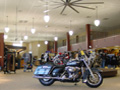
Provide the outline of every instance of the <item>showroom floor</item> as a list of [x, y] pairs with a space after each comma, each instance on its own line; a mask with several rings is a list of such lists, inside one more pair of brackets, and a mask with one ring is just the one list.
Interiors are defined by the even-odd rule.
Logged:
[[[37, 79], [32, 78], [33, 74], [33, 72], [23, 72], [23, 70], [17, 70], [17, 73], [15, 74], [3, 74], [3, 72], [0, 72], [0, 90], [92, 90], [94, 89], [89, 87], [83, 83], [79, 82], [77, 86], [74, 86], [74, 83], [66, 83], [56, 82], [51, 86], [42, 86]], [[117, 76], [115, 77], [104, 78], [104, 80], [103, 84], [99, 87], [94, 90], [120, 90], [120, 69], [118, 69], [119, 72]]]

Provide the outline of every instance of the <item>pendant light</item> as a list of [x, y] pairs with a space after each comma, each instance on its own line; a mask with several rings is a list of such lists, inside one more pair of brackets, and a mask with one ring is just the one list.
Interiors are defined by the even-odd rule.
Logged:
[[8, 37], [8, 35], [4, 35], [4, 39], [7, 39]]
[[40, 47], [40, 44], [37, 44], [37, 47]]
[[56, 29], [55, 31], [55, 35], [54, 40], [57, 41], [58, 41], [58, 37], [56, 35]]
[[73, 31], [69, 31], [69, 35], [72, 36], [73, 35]]
[[[48, 23], [50, 19], [50, 15], [49, 17], [48, 12], [45, 12], [44, 19], [45, 22]], [[49, 10], [48, 9], [48, 2], [46, 2], [46, 10], [45, 11]]]
[[58, 39], [58, 37], [54, 37], [54, 40], [57, 41]]
[[98, 18], [98, 7], [96, 5], [96, 20], [94, 22], [95, 26], [99, 26], [100, 24], [100, 20]]
[[20, 42], [22, 45], [23, 41], [23, 40], [21, 40]]
[[21, 38], [20, 43], [22, 44], [23, 43], [23, 39], [21, 34]]
[[47, 45], [48, 43], [48, 41], [43, 42]]
[[24, 38], [26, 41], [28, 39], [27, 30], [26, 28], [25, 32], [26, 31]]
[[10, 29], [9, 30], [8, 23], [8, 16], [6, 16], [7, 20], [7, 23], [5, 28], [5, 32], [8, 33]]
[[69, 35], [72, 36], [73, 35], [73, 31], [71, 29], [71, 19], [70, 21], [70, 28]]
[[28, 38], [27, 34], [26, 36], [25, 34], [24, 39], [27, 40]]
[[34, 17], [33, 19], [32, 26], [31, 33], [34, 34], [36, 30], [35, 31], [34, 24]]

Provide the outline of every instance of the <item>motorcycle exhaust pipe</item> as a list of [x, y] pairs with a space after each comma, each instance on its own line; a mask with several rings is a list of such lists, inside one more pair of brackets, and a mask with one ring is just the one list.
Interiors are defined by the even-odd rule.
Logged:
[[39, 78], [44, 79], [59, 79], [64, 80], [62, 79], [66, 80], [70, 80], [67, 78], [55, 77], [50, 77], [38, 76], [33, 76], [33, 78], [41, 79]]

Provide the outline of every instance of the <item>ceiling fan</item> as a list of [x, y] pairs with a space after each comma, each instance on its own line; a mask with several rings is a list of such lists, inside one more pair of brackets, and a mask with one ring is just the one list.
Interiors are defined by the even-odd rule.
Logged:
[[81, 3], [79, 2], [84, 0], [73, 0], [75, 1], [71, 0], [61, 0], [61, 2], [51, 1], [57, 4], [55, 5], [60, 5], [54, 8], [54, 9], [64, 6], [64, 7], [61, 12], [60, 14], [62, 14], [66, 8], [67, 6], [76, 12], [78, 13], [80, 12], [73, 7], [73, 6], [78, 7], [89, 9], [95, 10], [95, 8], [87, 7], [88, 6], [83, 6], [83, 4], [104, 4], [104, 2], [89, 2]]

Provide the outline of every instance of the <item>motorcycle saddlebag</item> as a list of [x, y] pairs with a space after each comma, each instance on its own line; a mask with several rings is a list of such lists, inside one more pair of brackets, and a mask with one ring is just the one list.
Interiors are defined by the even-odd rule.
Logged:
[[45, 75], [49, 74], [50, 70], [52, 69], [53, 65], [49, 64], [44, 64], [46, 65], [41, 65], [37, 67], [34, 73], [36, 75]]

